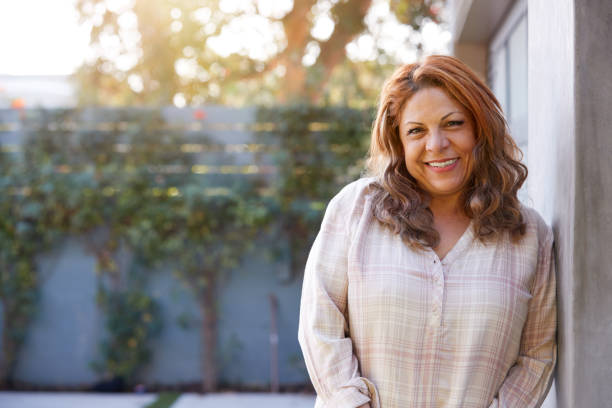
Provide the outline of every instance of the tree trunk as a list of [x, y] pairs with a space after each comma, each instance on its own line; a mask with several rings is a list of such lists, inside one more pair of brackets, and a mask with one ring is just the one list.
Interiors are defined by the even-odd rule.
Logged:
[[364, 20], [367, 13], [371, 6], [372, 0], [356, 0], [348, 2], [339, 2], [335, 4], [332, 10], [332, 14], [343, 17], [337, 21], [332, 34], [329, 39], [321, 44], [319, 56], [317, 60], [317, 64], [321, 69], [321, 77], [316, 87], [309, 88], [309, 100], [313, 103], [319, 102], [329, 81], [334, 68], [346, 59], [345, 47], [354, 38], [365, 29], [366, 25]]
[[309, 17], [312, 7], [316, 2], [316, 0], [296, 0], [292, 9], [282, 20], [286, 38], [287, 38], [287, 47], [278, 58], [278, 65], [282, 65], [286, 67], [285, 79], [283, 85], [279, 91], [279, 99], [281, 103], [287, 102], [292, 98], [298, 98], [303, 97], [307, 94], [306, 85], [306, 70], [302, 63], [302, 58], [306, 45], [310, 39], [310, 22]]
[[271, 355], [270, 362], [270, 368], [271, 390], [272, 393], [279, 393], [279, 380], [278, 357], [278, 346], [279, 340], [277, 324], [278, 304], [277, 298], [274, 293], [269, 295], [270, 307], [270, 351]]
[[286, 58], [280, 59], [280, 64], [286, 66], [286, 71], [284, 79], [284, 84], [279, 91], [279, 95], [278, 96], [280, 103], [287, 103], [294, 99], [301, 100], [299, 99], [304, 98], [307, 92], [306, 85], [306, 72], [301, 63], [301, 55], [297, 54], [292, 54]]
[[12, 377], [16, 361], [17, 345], [14, 340], [10, 335], [10, 329], [12, 326], [9, 321], [11, 314], [9, 309], [10, 307], [10, 300], [2, 301], [3, 319], [2, 318], [3, 326], [0, 330], [2, 330], [2, 348], [0, 356], [0, 389], [10, 389], [12, 381], [11, 378]]
[[202, 336], [201, 361], [203, 373], [203, 380], [202, 384], [203, 392], [208, 393], [217, 391], [217, 366], [216, 362], [217, 346], [217, 313], [216, 302], [217, 298], [216, 289], [216, 283], [213, 278], [209, 278], [208, 284], [201, 293], [200, 300], [200, 306], [202, 318]]
[[9, 356], [10, 354], [7, 346], [9, 345], [8, 333], [6, 321], [6, 316], [7, 316], [5, 303], [0, 299], [0, 304], [2, 304], [3, 317], [2, 322], [2, 327], [0, 327], [2, 334], [2, 347], [0, 351], [0, 389], [7, 389], [8, 363]]

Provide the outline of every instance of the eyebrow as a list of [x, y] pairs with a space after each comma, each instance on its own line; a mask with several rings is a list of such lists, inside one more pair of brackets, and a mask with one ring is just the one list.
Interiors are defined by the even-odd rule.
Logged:
[[[441, 121], [445, 119], [449, 116], [455, 113], [462, 113], [458, 111], [453, 111], [443, 116], [440, 120]], [[409, 124], [409, 123], [421, 125], [423, 124], [421, 122], [407, 121], [406, 120], [405, 124]]]

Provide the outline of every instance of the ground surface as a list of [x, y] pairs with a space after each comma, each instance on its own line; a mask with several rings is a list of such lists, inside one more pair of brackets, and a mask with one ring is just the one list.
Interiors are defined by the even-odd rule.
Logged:
[[[107, 394], [85, 393], [59, 393], [37, 392], [0, 392], [0, 407], [5, 408], [135, 408], [143, 408], [156, 399], [156, 394]], [[290, 394], [230, 393], [203, 395], [196, 394], [183, 394], [171, 407], [173, 408], [312, 408], [314, 404], [314, 396]]]

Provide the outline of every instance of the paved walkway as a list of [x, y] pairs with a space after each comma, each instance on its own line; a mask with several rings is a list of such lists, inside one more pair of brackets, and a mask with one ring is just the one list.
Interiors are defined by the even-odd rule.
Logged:
[[113, 394], [91, 393], [65, 393], [43, 392], [0, 392], [0, 407], [5, 408], [142, 408], [156, 400], [157, 394]]
[[[61, 393], [39, 392], [0, 392], [0, 407], [5, 408], [142, 408], [156, 400], [156, 394], [113, 394], [91, 393]], [[291, 394], [232, 393], [228, 393], [204, 395], [185, 393], [172, 406], [172, 408], [308, 408], [314, 408], [314, 396]]]
[[[142, 408], [156, 400], [157, 394], [130, 394], [74, 393], [26, 392], [0, 392], [0, 408]], [[197, 394], [185, 393], [173, 404], [171, 408], [314, 408], [314, 396], [295, 394], [232, 393], [201, 395]], [[556, 407], [554, 387], [549, 398], [543, 403], [542, 408], [552, 408]]]
[[314, 408], [315, 396], [292, 394], [281, 394], [239, 393], [231, 394], [226, 394], [201, 395], [197, 394], [184, 394], [173, 404], [172, 408], [214, 408], [218, 407], [229, 408]]

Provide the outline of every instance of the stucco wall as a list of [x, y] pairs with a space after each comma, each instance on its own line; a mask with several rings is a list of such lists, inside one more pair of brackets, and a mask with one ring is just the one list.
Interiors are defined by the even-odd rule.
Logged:
[[612, 264], [612, 205], [612, 116], [609, 109], [612, 104], [612, 48], [609, 41], [612, 35], [612, 3], [608, 0], [557, 0], [553, 8], [548, 0], [530, 0], [529, 5], [529, 145], [530, 194], [535, 206], [555, 228], [559, 307], [559, 358], [557, 374], [557, 402], [559, 407], [609, 407], [612, 396], [610, 381], [612, 371], [612, 276], [609, 271]]

